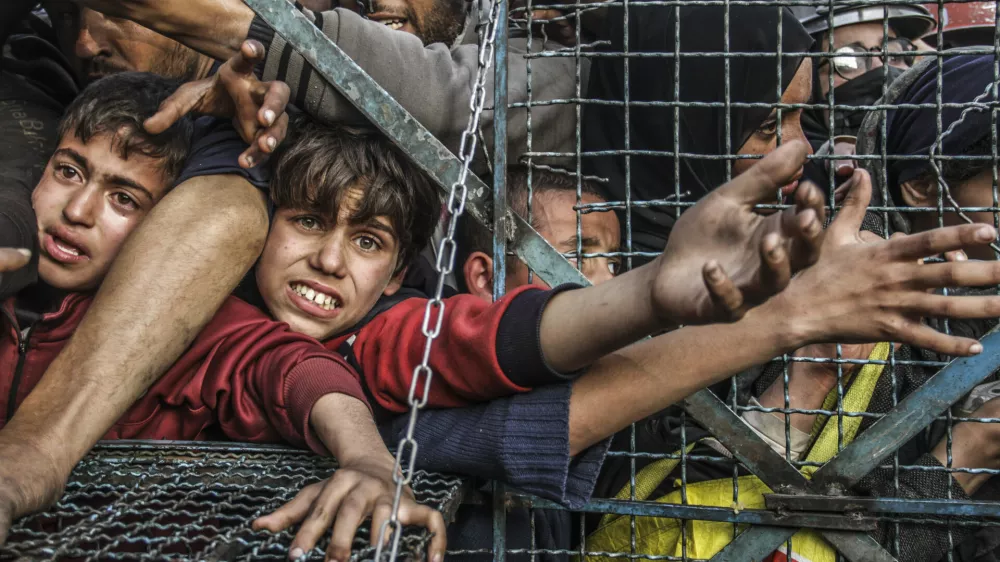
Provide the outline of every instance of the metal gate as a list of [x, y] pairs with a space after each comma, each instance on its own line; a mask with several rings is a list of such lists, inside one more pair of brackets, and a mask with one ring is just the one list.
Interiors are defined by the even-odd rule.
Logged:
[[[479, 554], [503, 561], [508, 557], [598, 556], [633, 560], [691, 560], [683, 545], [687, 543], [683, 524], [681, 555], [641, 551], [637, 547], [636, 522], [645, 517], [722, 522], [732, 525], [733, 541], [712, 558], [713, 561], [762, 561], [786, 543], [788, 552], [794, 551], [790, 539], [798, 529], [815, 529], [842, 557], [855, 562], [895, 560], [900, 545], [879, 543], [870, 534], [879, 523], [897, 527], [907, 524], [945, 530], [948, 543], [945, 558], [952, 559], [953, 534], [958, 528], [995, 526], [1000, 523], [1000, 502], [950, 498], [858, 497], [850, 495], [851, 488], [879, 467], [893, 471], [897, 487], [904, 471], [935, 471], [925, 466], [901, 464], [897, 450], [937, 420], [947, 425], [948, 465], [935, 470], [946, 476], [957, 471], [996, 474], [1000, 470], [951, 468], [952, 428], [959, 423], [1000, 423], [1000, 419], [971, 420], [953, 415], [951, 407], [1000, 367], [1000, 335], [993, 331], [983, 338], [984, 352], [976, 357], [940, 362], [898, 359], [895, 348], [884, 361], [846, 360], [838, 352], [836, 357], [783, 357], [785, 408], [760, 409], [733, 401], [728, 404], [707, 389], [682, 401], [681, 446], [678, 451], [640, 452], [635, 449], [635, 424], [627, 450], [610, 452], [609, 456], [631, 461], [632, 500], [595, 499], [576, 512], [582, 514], [617, 514], [631, 519], [631, 549], [627, 552], [593, 552], [582, 529], [576, 549], [555, 551], [536, 548], [533, 537], [529, 548], [507, 548], [506, 512], [514, 508], [561, 510], [565, 507], [497, 484], [494, 487], [494, 547]], [[506, 0], [485, 8], [480, 52], [480, 73], [495, 72], [492, 93], [480, 82], [470, 104], [492, 105], [492, 186], [469, 172], [465, 145], [462, 159], [455, 156], [404, 110], [345, 54], [288, 4], [271, 0], [246, 1], [328, 81], [403, 149], [443, 188], [450, 210], [466, 211], [493, 232], [495, 296], [502, 294], [507, 255], [515, 255], [550, 284], [588, 282], [566, 258], [553, 250], [527, 221], [511, 212], [494, 213], [493, 209], [507, 209], [506, 168], [514, 160], [508, 157], [506, 124], [509, 109], [526, 109], [529, 123], [528, 152], [517, 156], [532, 166], [552, 154], [531, 151], [530, 116], [540, 105], [565, 104], [575, 106], [577, 116], [575, 165], [567, 172], [583, 182], [579, 114], [589, 101], [582, 94], [583, 61], [596, 56], [592, 45], [583, 45], [578, 25], [574, 46], [550, 49], [529, 47], [527, 100], [508, 100], [508, 44], [512, 21], [519, 29], [533, 29], [534, 10], [559, 8], [572, 22], [594, 8], [621, 5], [626, 22], [630, 7], [657, 5], [680, 10], [681, 6], [710, 5], [726, 8], [750, 4], [781, 7], [828, 7], [831, 26], [833, 6], [881, 6], [870, 0], [609, 0], [604, 2], [540, 3], [534, 0], [516, 7], [513, 18]], [[800, 470], [808, 464], [777, 454], [739, 415], [751, 411], [833, 416], [841, 426], [851, 416], [842, 405], [847, 381], [838, 376], [836, 407], [811, 411], [789, 407], [787, 367], [794, 362], [886, 365], [895, 389], [895, 366], [904, 364], [941, 368], [939, 372], [899, 402], [825, 464], [814, 466], [810, 478]], [[708, 430], [734, 459], [732, 507], [706, 507], [683, 502], [634, 501], [637, 459], [676, 459], [681, 467], [681, 492], [686, 488], [685, 466], [706, 459], [689, 454], [685, 424], [693, 420]], [[571, 57], [576, 63], [576, 97], [542, 102], [531, 99], [532, 62], [547, 57]], [[763, 481], [774, 493], [767, 495], [766, 509], [741, 509], [736, 474], [747, 471]], [[581, 203], [578, 189], [577, 222], [583, 213], [615, 207], [638, 208], [649, 202], [636, 200], [606, 203], [601, 209]], [[997, 135], [992, 138], [994, 205], [964, 211], [993, 212], [995, 223], [1000, 225], [996, 187]], [[965, 47], [951, 53], [988, 54], [1000, 59], [1000, 34], [994, 33], [992, 47]], [[996, 88], [974, 107], [989, 112], [995, 125], [997, 108]], [[618, 255], [626, 260], [641, 256], [631, 248], [631, 237]], [[441, 246], [446, 257], [438, 262], [454, 261], [454, 243]], [[807, 54], [816, 62], [836, 56], [832, 51]], [[416, 444], [403, 443], [399, 455], [415, 455]], [[941, 60], [941, 51], [926, 47], [920, 54]], [[778, 113], [803, 107], [802, 105], [774, 104]], [[886, 105], [868, 105], [862, 108], [884, 112], [892, 108]], [[664, 58], [680, 60], [680, 53], [660, 53]], [[895, 210], [884, 205], [875, 209], [886, 214]], [[940, 14], [952, 3], [937, 2]], [[418, 423], [419, 402], [410, 417]], [[628, 57], [628, 51], [600, 55]], [[869, 56], [885, 55], [886, 45]], [[880, 21], [889, 30], [888, 15]], [[686, 205], [679, 202], [671, 204], [679, 210]], [[887, 156], [884, 145], [877, 159]], [[589, 257], [579, 250], [572, 257]]]

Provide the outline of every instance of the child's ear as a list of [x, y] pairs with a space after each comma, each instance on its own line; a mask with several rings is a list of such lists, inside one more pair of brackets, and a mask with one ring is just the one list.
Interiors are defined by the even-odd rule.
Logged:
[[935, 179], [925, 178], [921, 178], [905, 182], [900, 186], [900, 190], [903, 201], [896, 204], [902, 203], [911, 207], [932, 207], [937, 205], [937, 185]]
[[464, 276], [465, 284], [471, 294], [479, 298], [492, 302], [493, 266], [492, 258], [485, 253], [477, 251], [471, 254], [463, 265], [462, 272]]
[[382, 295], [390, 296], [398, 292], [402, 285], [406, 274], [409, 268], [404, 268], [392, 278], [384, 290]]

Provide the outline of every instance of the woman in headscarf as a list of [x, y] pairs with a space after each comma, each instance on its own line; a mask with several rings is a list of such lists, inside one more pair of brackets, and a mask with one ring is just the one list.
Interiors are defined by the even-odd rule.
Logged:
[[[730, 161], [732, 177], [742, 173], [756, 161], [746, 158], [766, 154], [778, 146], [776, 103], [807, 104], [811, 89], [811, 61], [801, 56], [811, 47], [812, 39], [788, 9], [772, 6], [729, 5], [680, 7], [656, 6], [629, 7], [626, 50], [648, 55], [628, 58], [629, 134], [626, 138], [626, 77], [624, 57], [594, 57], [587, 97], [614, 104], [589, 104], [584, 108], [582, 137], [584, 152], [645, 151], [627, 161], [624, 154], [583, 157], [584, 172], [606, 179], [606, 196], [609, 201], [625, 201], [629, 189], [632, 201], [676, 199], [665, 204], [631, 208], [629, 221], [621, 210], [621, 225], [631, 224], [633, 250], [641, 252], [660, 252], [680, 211], [676, 198], [691, 204], [728, 180]], [[606, 19], [611, 52], [623, 53], [626, 39], [621, 8], [613, 8]], [[780, 124], [782, 141], [805, 140], [800, 123], [801, 109], [783, 109]], [[713, 107], [679, 107], [675, 121], [675, 108], [662, 102], [715, 103]], [[728, 53], [754, 53], [758, 56], [731, 56], [726, 74], [726, 13], [728, 9]], [[679, 41], [680, 58], [675, 67], [675, 41]], [[661, 102], [658, 107], [635, 102]], [[795, 182], [784, 191], [794, 192]], [[671, 56], [648, 56], [652, 52]], [[730, 108], [726, 112], [727, 91]]]
[[[938, 72], [936, 60], [926, 60], [901, 76], [888, 90], [884, 103], [892, 105], [930, 105], [922, 108], [907, 107], [886, 111], [886, 162], [880, 159], [868, 160], [865, 165], [871, 172], [876, 198], [887, 196], [887, 204], [904, 208], [938, 209], [939, 195], [944, 209], [941, 217], [945, 226], [966, 222], [954, 208], [994, 208], [992, 138], [994, 129], [989, 105], [994, 103], [994, 57], [967, 55], [945, 58], [941, 71], [941, 104], [965, 104], [965, 107], [941, 107], [941, 140], [934, 154], [950, 157], [966, 157], [971, 159], [937, 161], [938, 171], [933, 170], [931, 152], [938, 140], [937, 109]], [[900, 210], [890, 214], [893, 230], [910, 233], [938, 227], [938, 212]], [[864, 122], [859, 133], [858, 154], [881, 155], [881, 112], [871, 112]], [[994, 213], [988, 210], [962, 212], [972, 221], [994, 225]], [[994, 252], [988, 248], [967, 249], [971, 258], [995, 259]], [[983, 103], [980, 109], [965, 111], [974, 102]]]

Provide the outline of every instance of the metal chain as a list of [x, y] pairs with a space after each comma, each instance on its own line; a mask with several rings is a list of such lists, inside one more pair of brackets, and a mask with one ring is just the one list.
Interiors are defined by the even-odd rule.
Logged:
[[[929, 162], [936, 176], [938, 185], [949, 202], [961, 219], [970, 224], [974, 224], [973, 220], [964, 213], [958, 203], [954, 198], [949, 185], [943, 177], [940, 169], [934, 157], [946, 137], [950, 136], [957, 127], [964, 122], [967, 116], [973, 112], [982, 112], [991, 110], [991, 104], [983, 102], [986, 98], [991, 97], [996, 86], [991, 81], [987, 86], [984, 92], [980, 94], [970, 102], [969, 106], [964, 109], [957, 120], [953, 122], [931, 146], [929, 150]], [[1000, 253], [1000, 247], [994, 242], [989, 245], [995, 251]]]
[[[455, 234], [458, 218], [463, 214], [468, 191], [466, 183], [472, 162], [476, 153], [477, 135], [486, 97], [486, 82], [492, 61], [497, 27], [497, 17], [501, 0], [496, 0], [492, 4], [479, 46], [477, 75], [469, 105], [471, 113], [461, 141], [459, 156], [462, 160], [462, 167], [457, 181], [452, 184], [447, 204], [449, 217], [447, 231], [439, 246], [435, 267], [438, 279], [434, 297], [428, 301], [424, 313], [422, 332], [426, 338], [421, 364], [414, 369], [408, 397], [410, 407], [408, 424], [405, 435], [398, 444], [393, 478], [396, 485], [391, 517], [379, 529], [376, 545], [375, 560], [381, 562], [387, 529], [392, 526], [392, 546], [388, 560], [395, 561], [398, 555], [402, 526], [398, 518], [398, 514], [403, 488], [411, 483], [418, 447], [414, 435], [418, 412], [426, 405], [432, 374], [429, 363], [432, 346], [441, 330], [445, 306], [442, 296], [446, 277], [453, 271], [456, 249]], [[404, 467], [402, 460], [406, 456], [409, 460]], [[417, 388], [423, 388], [418, 399]]]

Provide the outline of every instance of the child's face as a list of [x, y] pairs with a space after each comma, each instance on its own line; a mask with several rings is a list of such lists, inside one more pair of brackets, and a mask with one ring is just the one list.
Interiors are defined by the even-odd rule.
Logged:
[[164, 176], [157, 160], [132, 151], [126, 161], [112, 144], [112, 135], [101, 134], [84, 143], [74, 135], [65, 136], [48, 163], [44, 175], [32, 193], [32, 202], [37, 218], [40, 245], [39, 274], [44, 281], [57, 288], [72, 291], [90, 290], [99, 286], [128, 235], [167, 191], [170, 185]]
[[279, 209], [274, 217], [266, 244], [256, 270], [257, 283], [266, 305], [277, 320], [288, 323], [293, 330], [323, 340], [346, 330], [363, 318], [373, 307], [380, 296], [394, 294], [401, 285], [402, 274], [394, 275], [399, 249], [388, 217], [379, 217], [366, 224], [351, 224], [349, 219], [362, 192], [354, 187], [341, 205], [335, 225], [311, 211], [286, 208]]

